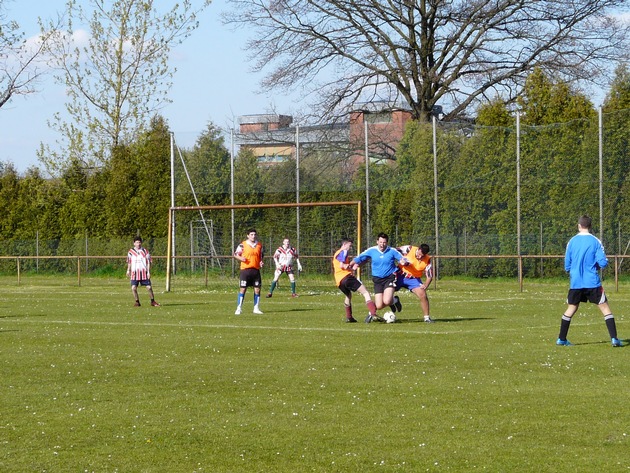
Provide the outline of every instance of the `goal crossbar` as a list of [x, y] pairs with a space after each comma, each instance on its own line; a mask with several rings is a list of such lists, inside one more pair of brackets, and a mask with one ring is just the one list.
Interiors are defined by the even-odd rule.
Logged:
[[333, 201], [331, 202], [315, 202], [293, 203], [248, 204], [220, 205], [178, 206], [169, 207], [168, 221], [166, 275], [166, 291], [170, 293], [174, 241], [173, 236], [174, 212], [180, 211], [228, 210], [246, 209], [261, 208], [293, 208], [327, 206], [357, 206], [357, 233], [356, 250], [360, 253], [361, 232], [362, 224], [361, 217], [362, 201]]

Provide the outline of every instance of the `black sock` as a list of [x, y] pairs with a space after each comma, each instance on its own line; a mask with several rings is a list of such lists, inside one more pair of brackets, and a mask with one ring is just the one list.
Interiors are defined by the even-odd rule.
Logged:
[[609, 314], [604, 317], [604, 318], [609, 334], [611, 338], [618, 338], [615, 320], [613, 314]]
[[567, 315], [563, 315], [561, 321], [560, 332], [558, 338], [563, 341], [566, 340], [570, 325], [571, 321], [571, 318], [566, 316]]

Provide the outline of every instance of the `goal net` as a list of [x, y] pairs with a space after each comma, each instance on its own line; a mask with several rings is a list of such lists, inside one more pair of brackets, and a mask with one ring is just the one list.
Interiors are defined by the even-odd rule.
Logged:
[[264, 265], [262, 270], [263, 286], [271, 283], [275, 267], [272, 263], [272, 256], [285, 238], [289, 238], [291, 244], [297, 251], [304, 271], [300, 276], [331, 287], [331, 257], [339, 247], [342, 237], [354, 238], [357, 253], [361, 239], [361, 201], [343, 201], [339, 202], [320, 202], [199, 206], [182, 206], [169, 208], [166, 277], [166, 290], [171, 291], [175, 284], [209, 285], [213, 289], [234, 289], [239, 270], [239, 263], [232, 257], [235, 247], [244, 240], [248, 229], [255, 228], [263, 245]]

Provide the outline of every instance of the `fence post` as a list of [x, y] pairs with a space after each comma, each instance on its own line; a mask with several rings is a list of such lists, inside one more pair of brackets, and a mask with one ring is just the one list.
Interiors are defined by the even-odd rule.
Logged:
[[81, 285], [81, 276], [80, 261], [81, 257], [79, 255], [77, 258], [77, 268], [78, 284], [79, 288]]
[[20, 263], [20, 259], [21, 258], [17, 257], [17, 271], [18, 287], [20, 284], [21, 280]]

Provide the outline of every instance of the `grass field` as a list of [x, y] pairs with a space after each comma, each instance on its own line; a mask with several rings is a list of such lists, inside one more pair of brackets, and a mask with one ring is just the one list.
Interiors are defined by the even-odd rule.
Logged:
[[[214, 291], [191, 284], [178, 284], [173, 292], [163, 294], [164, 280], [155, 280], [156, 297], [163, 307], [149, 307], [145, 290], [140, 293], [143, 306], [134, 309], [128, 283], [122, 279], [89, 280], [78, 287], [72, 279], [32, 279], [18, 287], [12, 279], [0, 279], [0, 471], [5, 472], [450, 472], [594, 472], [630, 469], [629, 348], [612, 348], [601, 315], [593, 305], [584, 305], [572, 324], [569, 336], [575, 347], [554, 346], [567, 289], [566, 282], [527, 283], [522, 293], [515, 281], [442, 280], [430, 294], [435, 325], [420, 322], [418, 302], [408, 294], [401, 295], [404, 308], [397, 324], [343, 324], [343, 297], [331, 287], [309, 288], [306, 279], [300, 279], [301, 298], [288, 299], [286, 284], [260, 304], [265, 315], [251, 315], [252, 299], [248, 292], [243, 316], [235, 316], [236, 288]], [[608, 292], [622, 340], [630, 335], [630, 285], [621, 285], [619, 292]], [[362, 322], [365, 312], [361, 297], [356, 296], [354, 313]]]

